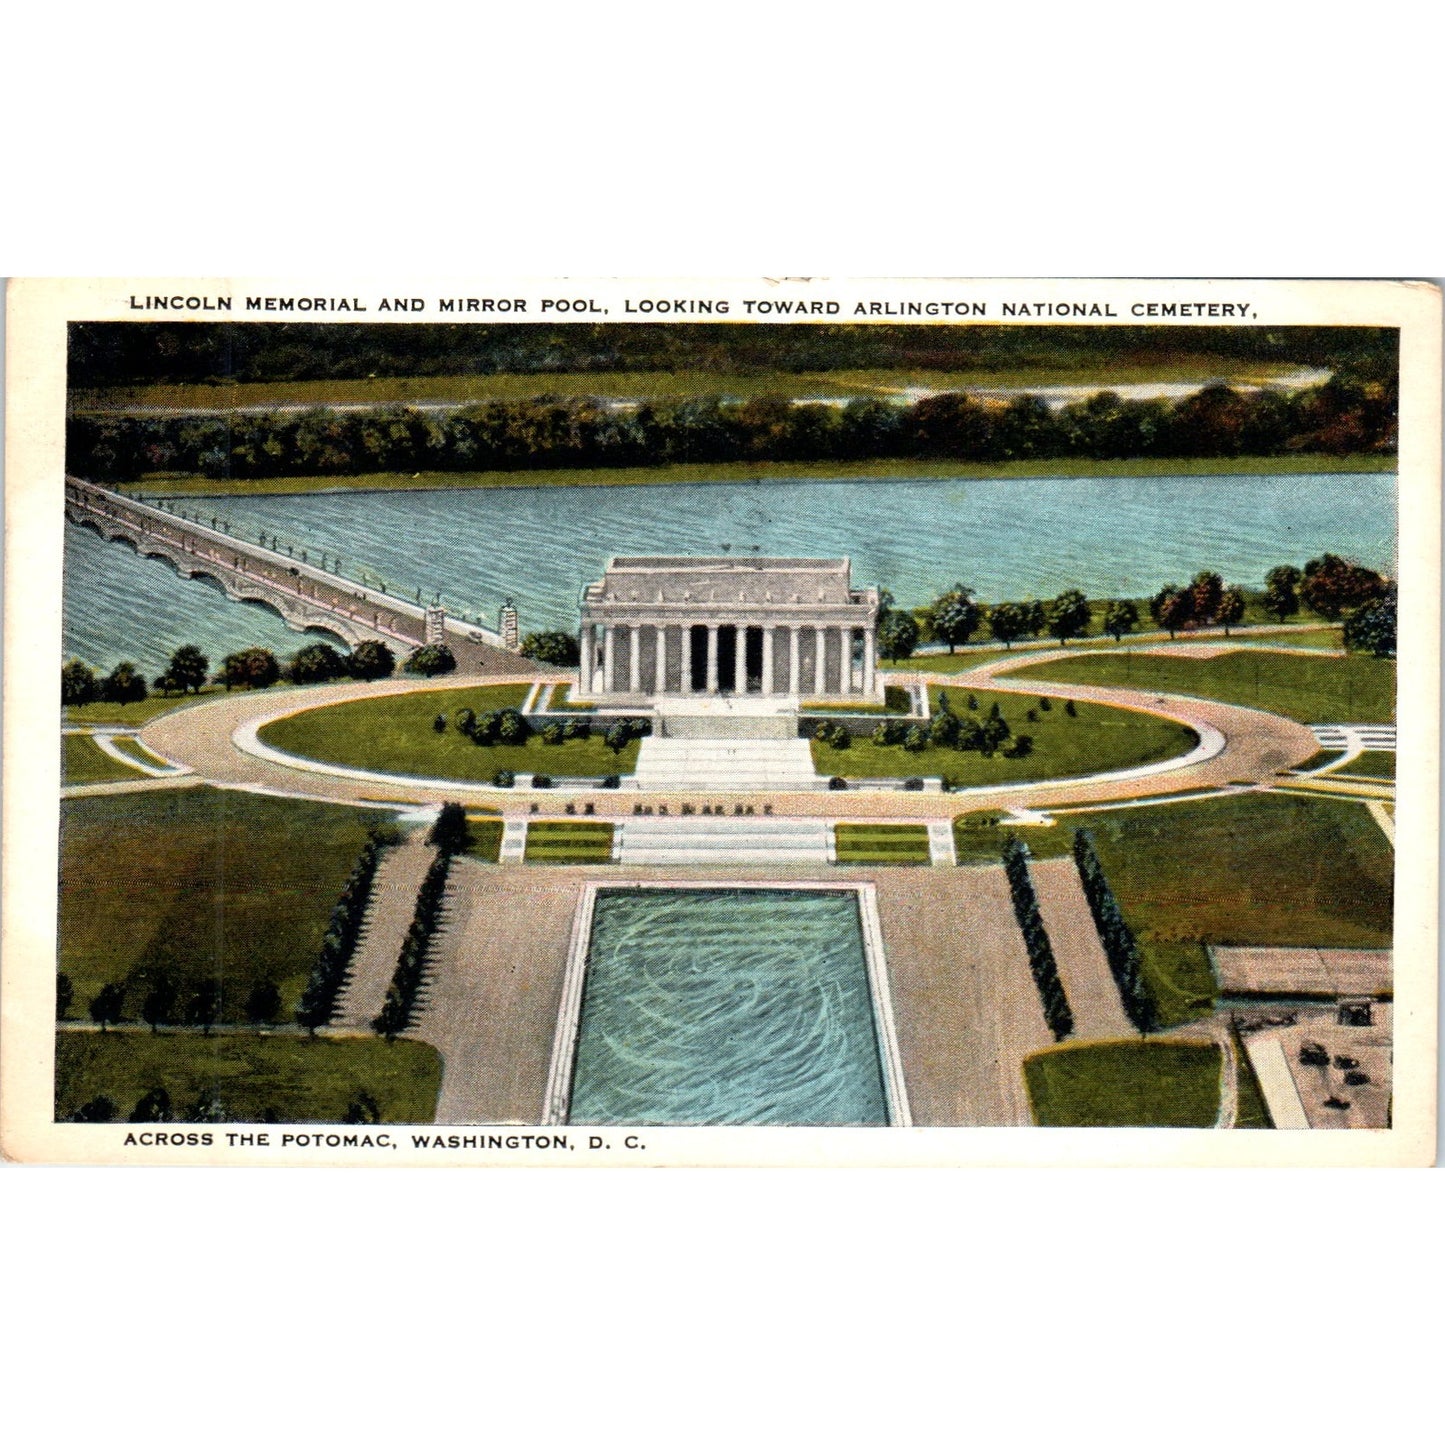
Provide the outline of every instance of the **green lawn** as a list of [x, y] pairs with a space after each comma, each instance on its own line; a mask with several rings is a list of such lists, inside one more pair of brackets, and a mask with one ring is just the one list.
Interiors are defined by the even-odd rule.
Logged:
[[135, 737], [129, 735], [115, 736], [112, 740], [115, 747], [129, 758], [133, 758], [139, 762], [151, 767], [164, 766], [164, 760], [153, 754]]
[[928, 829], [920, 825], [899, 825], [839, 823], [835, 828], [837, 862], [841, 864], [927, 865], [931, 863]]
[[[943, 689], [956, 716], [983, 720], [995, 700], [1014, 735], [1027, 734], [1034, 739], [1034, 751], [1026, 758], [991, 757], [933, 745], [916, 754], [898, 745], [879, 745], [866, 738], [853, 738], [848, 748], [840, 750], [814, 740], [811, 745], [815, 768], [822, 776], [869, 777], [943, 777], [959, 788], [1085, 775], [1153, 762], [1188, 753], [1198, 742], [1192, 731], [1165, 719], [1095, 704], [1079, 704], [1072, 719], [1056, 701], [1048, 712], [1038, 709], [1038, 698], [1012, 693]], [[979, 706], [974, 711], [966, 706], [971, 694]], [[932, 700], [936, 710], [939, 689], [933, 689]], [[1035, 722], [1026, 716], [1032, 709]]]
[[[603, 744], [601, 728], [590, 739], [547, 745], [535, 734], [520, 746], [478, 746], [456, 730], [453, 721], [462, 707], [478, 713], [520, 706], [530, 689], [524, 684], [451, 689], [363, 699], [315, 709], [270, 723], [259, 734], [264, 743], [292, 754], [361, 769], [415, 776], [489, 782], [499, 770], [567, 777], [596, 777], [632, 772], [639, 744], [634, 740], [617, 756]], [[439, 713], [449, 720], [445, 732], [436, 733], [433, 721]]]
[[534, 822], [528, 828], [525, 849], [525, 861], [531, 863], [585, 864], [611, 862], [614, 825], [610, 823], [577, 821], [563, 822]]
[[134, 486], [119, 488], [152, 496], [280, 495], [340, 491], [405, 491], [468, 488], [565, 486], [609, 486], [808, 479], [847, 480], [992, 479], [1120, 476], [1124, 477], [1360, 473], [1394, 472], [1396, 458], [1372, 455], [1343, 457], [1291, 455], [1287, 456], [1195, 459], [1143, 458], [1122, 461], [1084, 459], [1006, 462], [993, 464], [899, 458], [862, 461], [690, 463], [640, 467], [534, 469], [474, 472], [367, 473], [352, 475], [301, 476], [234, 481], [169, 473], [143, 476]]
[[125, 1017], [137, 1019], [149, 975], [168, 972], [180, 983], [183, 1000], [203, 976], [222, 981], [224, 1020], [240, 1021], [251, 984], [268, 979], [280, 989], [287, 1019], [316, 958], [330, 913], [370, 827], [390, 815], [363, 809], [272, 798], [201, 787], [69, 800], [62, 804], [59, 900], [59, 967], [74, 983], [73, 1017], [85, 1018], [90, 1000], [109, 981], [126, 985]]
[[503, 820], [496, 817], [480, 817], [467, 813], [468, 825], [471, 840], [465, 851], [466, 855], [483, 862], [494, 863], [498, 861], [504, 825]]
[[1353, 776], [1384, 779], [1394, 779], [1396, 775], [1396, 754], [1392, 752], [1378, 751], [1367, 751], [1360, 754], [1348, 764], [1335, 770], [1330, 776]]
[[115, 760], [100, 749], [91, 738], [82, 735], [71, 734], [62, 736], [62, 784], [69, 786], [109, 782], [142, 780], [148, 775]]
[[1213, 1043], [1132, 1041], [1117, 1043], [1067, 1046], [1038, 1053], [1025, 1061], [1025, 1076], [1036, 1123], [1049, 1127], [1212, 1127], [1219, 1111], [1220, 1051]]
[[118, 1121], [127, 1119], [140, 1098], [158, 1086], [167, 1090], [175, 1116], [182, 1119], [208, 1091], [219, 1095], [228, 1116], [239, 1121], [258, 1121], [269, 1108], [281, 1122], [342, 1122], [350, 1103], [363, 1091], [379, 1104], [382, 1123], [428, 1123], [434, 1119], [442, 1072], [441, 1057], [431, 1046], [412, 1040], [330, 1039], [283, 1035], [226, 1034], [205, 1038], [196, 1033], [99, 1033], [62, 1032], [57, 1035], [56, 1119], [69, 1119], [80, 1106], [101, 1095], [116, 1104]]
[[1019, 680], [1031, 678], [1103, 686], [1125, 686], [1150, 692], [1184, 694], [1275, 712], [1304, 723], [1393, 722], [1396, 666], [1393, 660], [1356, 655], [1341, 658], [1289, 654], [1250, 649], [1208, 659], [1125, 652], [1111, 655], [1094, 654], [1027, 666], [1012, 675]]
[[1268, 1129], [1274, 1127], [1259, 1082], [1242, 1042], [1235, 1036], [1232, 1043], [1237, 1062], [1238, 1103], [1235, 1127], [1241, 1129]]
[[[166, 712], [227, 695], [224, 688], [205, 686], [198, 695], [176, 696], [151, 695], [142, 701], [122, 704], [101, 702], [67, 706], [62, 709], [64, 722], [68, 724], [119, 724], [129, 726], [139, 726]], [[276, 684], [278, 689], [285, 684]]]

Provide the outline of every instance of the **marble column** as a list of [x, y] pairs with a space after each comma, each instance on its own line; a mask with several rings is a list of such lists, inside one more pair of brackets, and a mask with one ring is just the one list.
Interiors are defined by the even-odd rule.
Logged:
[[747, 630], [745, 626], [740, 625], [734, 628], [735, 638], [735, 648], [733, 690], [736, 695], [745, 697], [747, 690], [746, 655]]
[[593, 672], [595, 657], [593, 646], [592, 629], [590, 625], [585, 625], [580, 628], [578, 637], [579, 645], [578, 696], [590, 696], [592, 692]]
[[642, 631], [640, 624], [631, 624], [628, 629], [629, 671], [629, 692], [635, 695], [641, 691], [641, 656], [640, 647]]
[[661, 697], [666, 692], [667, 663], [667, 627], [657, 625], [654, 629], [655, 645], [655, 677], [654, 694]]
[[764, 627], [762, 634], [762, 673], [761, 692], [765, 697], [773, 693], [774, 645], [774, 627], [770, 624]]
[[852, 693], [852, 628], [842, 626], [839, 630], [840, 645], [839, 690], [841, 694], [846, 695]]
[[800, 670], [801, 660], [800, 635], [801, 629], [799, 625], [789, 625], [789, 682], [788, 691], [790, 695], [796, 697], [800, 690]]
[[718, 630], [716, 624], [709, 624], [707, 634], [706, 679], [706, 691], [708, 695], [716, 695], [718, 691]]
[[616, 628], [611, 625], [605, 625], [603, 633], [603, 688], [605, 693], [610, 694], [615, 691], [615, 670], [616, 660], [615, 637]]
[[872, 698], [876, 685], [876, 635], [874, 629], [870, 627], [865, 629], [864, 634], [863, 682], [865, 694]]
[[815, 627], [815, 663], [813, 689], [813, 695], [825, 695], [826, 673], [826, 629], [820, 625]]

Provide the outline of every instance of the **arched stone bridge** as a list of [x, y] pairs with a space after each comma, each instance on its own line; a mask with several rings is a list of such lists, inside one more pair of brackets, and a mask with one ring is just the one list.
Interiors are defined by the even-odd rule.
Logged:
[[[126, 542], [140, 554], [169, 563], [182, 577], [210, 580], [234, 600], [265, 605], [298, 631], [323, 629], [353, 646], [364, 640], [381, 640], [404, 653], [427, 641], [425, 609], [302, 562], [75, 477], [65, 478], [65, 515], [72, 524], [90, 527], [107, 540]], [[536, 664], [502, 649], [498, 635], [486, 629], [445, 619], [445, 640], [463, 671], [529, 674], [536, 671]]]

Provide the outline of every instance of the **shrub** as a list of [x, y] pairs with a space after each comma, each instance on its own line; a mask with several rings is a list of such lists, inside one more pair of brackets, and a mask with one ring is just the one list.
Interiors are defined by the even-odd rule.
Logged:
[[432, 726], [434, 732], [439, 735], [445, 733], [447, 726], [447, 720], [444, 714], [439, 713], [434, 718]]
[[928, 735], [917, 723], [909, 726], [904, 736], [902, 743], [903, 748], [911, 753], [920, 753], [928, 748]]
[[1073, 852], [1083, 888], [1091, 909], [1100, 939], [1120, 993], [1122, 1004], [1131, 1021], [1142, 1032], [1150, 1032], [1156, 1027], [1157, 1011], [1142, 977], [1142, 960], [1137, 940], [1125, 920], [1105, 876], [1090, 834], [1083, 829], [1074, 833]]
[[950, 711], [941, 710], [932, 718], [928, 731], [928, 740], [936, 745], [950, 747], [955, 743], [960, 731], [960, 721]]
[[1043, 696], [1038, 699], [1038, 707], [1040, 711], [1045, 712], [1051, 711], [1052, 707], [1052, 702], [1049, 697]]
[[1039, 911], [1035, 889], [1028, 871], [1025, 848], [1017, 839], [1010, 838], [1004, 849], [1002, 859], [1009, 882], [1015, 914], [1028, 951], [1030, 966], [1039, 994], [1046, 1022], [1057, 1041], [1065, 1038], [1073, 1031], [1073, 1016], [1064, 991], [1051, 945]]
[[904, 790], [909, 791], [922, 791], [925, 785], [923, 777], [908, 777], [902, 785]]
[[351, 677], [362, 681], [378, 680], [391, 676], [395, 670], [395, 655], [386, 643], [378, 640], [366, 640], [357, 644], [347, 660], [347, 671]]
[[303, 647], [292, 657], [288, 665], [286, 675], [291, 682], [298, 684], [325, 683], [346, 675], [348, 668], [347, 659], [333, 647], [323, 642], [316, 642]]
[[61, 679], [62, 701], [63, 705], [82, 705], [95, 701], [99, 694], [100, 684], [95, 671], [78, 659], [73, 659], [62, 668]]
[[463, 851], [472, 842], [464, 806], [455, 802], [444, 802], [427, 838], [428, 844], [444, 853], [453, 854]]
[[404, 670], [409, 673], [430, 677], [454, 671], [457, 664], [454, 656], [447, 644], [428, 644], [414, 650], [408, 657], [404, 665]]
[[535, 789], [549, 789], [553, 787], [553, 780], [551, 776], [544, 773], [534, 773], [531, 779], [531, 787]]
[[541, 729], [540, 736], [544, 745], [559, 746], [563, 743], [565, 736], [565, 729], [562, 723], [553, 721], [547, 724]]
[[836, 791], [847, 790], [848, 786], [847, 780], [843, 776], [833, 775], [828, 782], [828, 789]]
[[471, 737], [476, 727], [477, 720], [475, 712], [471, 708], [463, 707], [454, 714], [453, 724], [457, 731], [464, 736]]
[[580, 649], [578, 636], [567, 632], [554, 631], [539, 633], [529, 633], [522, 640], [519, 651], [522, 656], [544, 663], [565, 667], [577, 666], [580, 660]]
[[1004, 755], [1011, 759], [1025, 759], [1032, 754], [1034, 747], [1032, 735], [1020, 734], [1015, 736], [1009, 746], [1005, 748]]
[[604, 776], [600, 781], [600, 786], [605, 789], [618, 789], [620, 786], [620, 776], [614, 773]]
[[563, 735], [566, 740], [587, 740], [591, 737], [592, 727], [590, 720], [584, 718], [568, 719], [563, 728]]
[[329, 1022], [335, 1010], [336, 999], [347, 977], [367, 908], [383, 844], [374, 830], [363, 846], [331, 915], [318, 957], [294, 1014], [296, 1021], [314, 1034], [316, 1028]]
[[500, 769], [493, 775], [492, 782], [494, 786], [501, 788], [513, 788], [515, 781], [515, 773], [508, 769]]
[[1073, 718], [1077, 717], [1077, 709], [1075, 703], [1071, 698], [1065, 701], [1064, 709], [1065, 713], [1068, 717]]
[[394, 974], [381, 1010], [372, 1022], [373, 1030], [391, 1041], [410, 1024], [426, 970], [426, 955], [440, 919], [446, 884], [452, 855], [438, 850], [418, 891], [412, 922], [401, 949]]

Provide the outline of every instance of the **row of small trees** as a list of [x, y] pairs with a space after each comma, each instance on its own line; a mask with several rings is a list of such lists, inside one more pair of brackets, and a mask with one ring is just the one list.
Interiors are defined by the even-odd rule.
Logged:
[[[536, 732], [546, 745], [559, 745], [569, 741], [585, 741], [592, 736], [595, 727], [589, 718], [550, 719], [537, 730], [526, 715], [515, 708], [497, 709], [480, 714], [464, 706], [454, 714], [451, 724], [457, 732], [478, 746], [521, 746]], [[651, 733], [651, 720], [639, 717], [617, 718], [603, 733], [604, 746], [619, 756], [631, 741]], [[444, 714], [438, 714], [431, 725], [438, 734], [446, 731], [447, 720]]]
[[[187, 994], [170, 974], [159, 974], [149, 980], [141, 1005], [141, 1018], [156, 1031], [160, 1026], [183, 1023], [201, 1027], [207, 1034], [221, 1016], [225, 1001], [223, 985], [216, 979], [200, 979]], [[274, 982], [263, 979], [253, 982], [242, 1006], [247, 1021], [258, 1027], [275, 1021], [281, 1007], [281, 994]], [[104, 1030], [123, 1021], [127, 987], [122, 983], [112, 982], [104, 985], [86, 1006], [91, 1020]], [[57, 1019], [67, 1020], [74, 1000], [74, 985], [66, 973], [57, 974], [56, 1003]]]
[[1074, 1024], [1072, 1012], [1067, 1000], [1051, 944], [1040, 913], [1035, 889], [1027, 865], [1027, 855], [1022, 843], [1011, 837], [1003, 850], [1002, 859], [1010, 887], [1014, 911], [1027, 948], [1030, 966], [1040, 997], [1046, 1022], [1058, 1042], [1072, 1034]]
[[427, 841], [437, 850], [418, 891], [412, 922], [400, 951], [395, 971], [380, 1012], [372, 1021], [373, 1030], [391, 1042], [409, 1026], [425, 976], [429, 944], [440, 922], [447, 880], [452, 857], [469, 846], [470, 834], [463, 805], [448, 802], [443, 804]]
[[[203, 1089], [193, 1104], [177, 1109], [167, 1088], [157, 1085], [142, 1095], [128, 1116], [129, 1123], [166, 1123], [170, 1122], [217, 1123], [231, 1122], [235, 1118], [216, 1089]], [[367, 1090], [357, 1090], [349, 1102], [340, 1122], [347, 1124], [369, 1124], [381, 1122], [382, 1112], [379, 1102]], [[72, 1121], [106, 1123], [118, 1120], [121, 1110], [108, 1095], [99, 1095], [79, 1107], [71, 1116]], [[274, 1107], [265, 1107], [254, 1116], [254, 1123], [285, 1123]]]
[[363, 846], [332, 912], [319, 954], [295, 1012], [295, 1020], [314, 1034], [317, 1028], [330, 1022], [335, 1011], [337, 998], [346, 980], [364, 921], [384, 844], [382, 836], [374, 830]]
[[1156, 1026], [1157, 1012], [1142, 975], [1142, 958], [1137, 940], [1125, 920], [1105, 875], [1090, 834], [1085, 829], [1074, 833], [1073, 852], [1085, 895], [1088, 901], [1103, 948], [1120, 993], [1122, 1004], [1131, 1022], [1142, 1032], [1151, 1032]]

